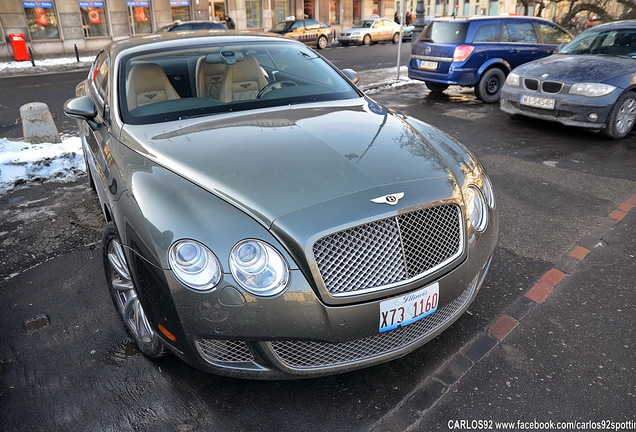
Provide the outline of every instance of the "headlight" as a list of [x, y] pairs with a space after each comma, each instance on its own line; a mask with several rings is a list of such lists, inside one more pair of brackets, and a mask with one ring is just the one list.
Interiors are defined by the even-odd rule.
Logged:
[[520, 76], [515, 73], [511, 73], [513, 72], [509, 73], [506, 79], [506, 84], [511, 85], [509, 86], [514, 86], [518, 87], [520, 84]]
[[476, 231], [481, 232], [486, 228], [488, 220], [488, 214], [486, 202], [482, 193], [476, 186], [472, 185], [466, 188], [465, 197], [467, 212], [472, 225]]
[[230, 254], [230, 269], [232, 274], [240, 286], [253, 294], [263, 296], [272, 296], [281, 292], [286, 288], [289, 278], [289, 269], [287, 264], [283, 257], [270, 245], [261, 241], [249, 239], [241, 241], [234, 246]]
[[571, 94], [581, 95], [589, 97], [598, 97], [605, 96], [617, 88], [609, 84], [597, 83], [574, 83], [568, 92]]
[[352, 32], [351, 35], [353, 37], [360, 36], [361, 33], [359, 32]]
[[212, 288], [218, 284], [221, 278], [221, 267], [219, 262], [215, 255], [205, 246], [193, 240], [179, 240], [170, 247], [168, 255], [169, 264], [173, 272], [178, 279], [187, 286], [196, 290], [206, 290]]

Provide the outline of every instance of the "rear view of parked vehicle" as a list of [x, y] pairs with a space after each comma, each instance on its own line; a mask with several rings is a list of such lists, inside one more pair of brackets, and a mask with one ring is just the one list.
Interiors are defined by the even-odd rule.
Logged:
[[533, 17], [503, 16], [499, 17], [478, 17], [466, 19], [446, 20], [434, 20], [429, 24], [412, 45], [412, 54], [408, 66], [408, 77], [423, 81], [432, 92], [442, 92], [452, 85], [474, 87], [477, 98], [486, 103], [494, 103], [499, 101], [501, 89], [508, 73], [517, 66], [553, 54], [560, 45], [571, 40], [571, 36], [561, 27], [545, 19]]

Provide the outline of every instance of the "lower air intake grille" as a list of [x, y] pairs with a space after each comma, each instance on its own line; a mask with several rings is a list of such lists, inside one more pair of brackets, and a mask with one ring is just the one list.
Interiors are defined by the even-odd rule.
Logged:
[[196, 341], [197, 347], [204, 360], [210, 363], [227, 362], [235, 363], [238, 362], [251, 362], [254, 358], [250, 350], [243, 341], [242, 341], [207, 339], [201, 339]]
[[480, 275], [477, 275], [460, 297], [431, 315], [407, 326], [361, 339], [339, 343], [331, 343], [312, 341], [276, 341], [270, 342], [271, 347], [282, 363], [293, 369], [306, 369], [332, 367], [374, 358], [409, 346], [425, 338], [450, 321], [470, 300], [476, 288]]

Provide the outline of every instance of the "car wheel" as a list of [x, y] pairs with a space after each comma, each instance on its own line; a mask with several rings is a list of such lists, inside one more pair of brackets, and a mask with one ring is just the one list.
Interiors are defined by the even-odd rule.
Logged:
[[370, 35], [368, 34], [363, 37], [363, 45], [371, 45], [372, 43], [372, 39]]
[[621, 139], [628, 135], [633, 128], [636, 117], [636, 93], [632, 92], [626, 92], [620, 96], [611, 111], [608, 120], [607, 125], [601, 130], [604, 134], [614, 139]]
[[317, 44], [317, 48], [319, 49], [323, 49], [327, 47], [328, 45], [328, 41], [327, 37], [323, 36], [320, 36], [318, 39]]
[[400, 34], [399, 33], [395, 33], [393, 36], [392, 40], [393, 44], [395, 44], [399, 43], [400, 38]]
[[109, 222], [104, 230], [103, 236], [104, 266], [111, 297], [128, 331], [136, 343], [139, 350], [148, 357], [157, 358], [167, 353], [163, 344], [149, 323], [146, 315], [138, 296], [134, 281], [131, 276], [130, 269], [118, 232], [113, 222]]
[[448, 84], [438, 83], [437, 82], [425, 81], [425, 84], [430, 91], [434, 93], [441, 93], [446, 90], [449, 86]]
[[485, 103], [497, 103], [500, 99], [501, 89], [505, 81], [506, 77], [503, 71], [497, 68], [492, 68], [485, 72], [475, 87], [475, 93], [478, 99]]

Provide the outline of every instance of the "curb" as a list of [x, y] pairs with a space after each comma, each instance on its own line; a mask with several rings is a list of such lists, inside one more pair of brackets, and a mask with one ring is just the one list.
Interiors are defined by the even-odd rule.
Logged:
[[420, 430], [419, 425], [423, 414], [436, 405], [458, 382], [466, 374], [514, 331], [528, 314], [548, 299], [552, 293], [559, 285], [589, 254], [593, 249], [603, 244], [603, 237], [632, 210], [636, 207], [636, 194], [622, 203], [596, 226], [550, 269], [540, 277], [538, 281], [519, 298], [510, 305], [497, 319], [470, 341], [442, 365], [428, 378], [403, 398], [393, 409], [380, 419], [369, 430], [373, 432], [404, 432]]

